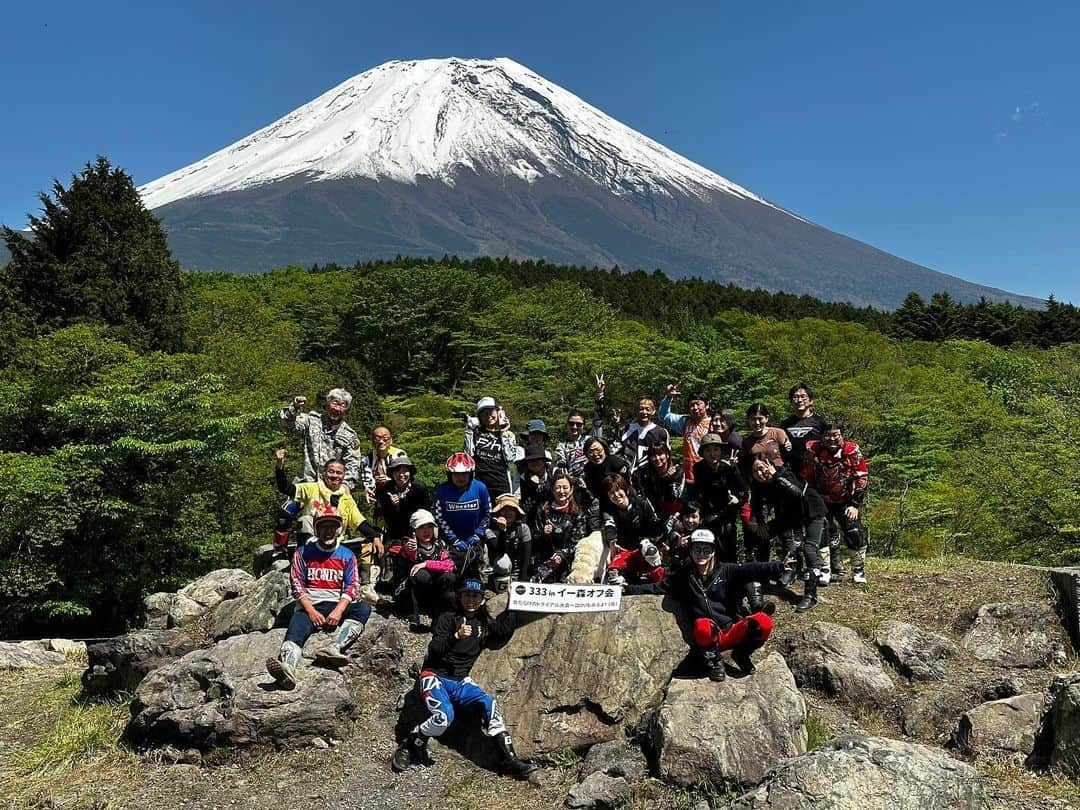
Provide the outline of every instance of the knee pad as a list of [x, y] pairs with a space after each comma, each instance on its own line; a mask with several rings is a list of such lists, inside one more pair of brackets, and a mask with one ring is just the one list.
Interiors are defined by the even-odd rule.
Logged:
[[844, 533], [845, 541], [849, 549], [862, 549], [865, 545], [865, 539], [860, 525], [845, 527]]

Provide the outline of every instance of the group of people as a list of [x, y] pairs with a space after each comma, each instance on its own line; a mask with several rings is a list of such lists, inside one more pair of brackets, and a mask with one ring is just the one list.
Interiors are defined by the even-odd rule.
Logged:
[[[669, 383], [659, 403], [648, 395], [636, 400], [634, 420], [623, 425], [619, 411], [606, 411], [604, 378], [598, 374], [592, 420], [576, 409], [568, 413], [565, 435], [554, 443], [543, 420], [531, 419], [517, 435], [496, 399], [484, 396], [465, 420], [463, 448], [446, 459], [445, 479], [432, 489], [418, 479], [416, 468], [383, 424], [372, 430], [372, 451], [362, 453], [358, 436], [344, 419], [352, 397], [340, 388], [328, 392], [325, 412], [305, 411], [306, 399], [298, 396], [279, 413], [282, 425], [302, 438], [303, 456], [297, 477], [290, 481], [284, 470], [285, 449], [277, 451], [276, 481], [288, 500], [278, 514], [274, 543], [284, 550], [295, 536], [290, 575], [297, 608], [279, 655], [267, 662], [267, 670], [285, 689], [294, 687], [302, 645], [317, 628], [334, 632], [334, 641], [319, 653], [332, 664], [347, 660], [345, 650], [362, 632], [373, 603], [392, 602], [418, 631], [425, 613], [432, 621], [432, 640], [419, 680], [429, 714], [402, 742], [392, 761], [398, 770], [424, 758], [427, 738], [441, 734], [452, 720], [454, 705], [481, 705], [485, 729], [497, 742], [506, 772], [523, 777], [530, 767], [518, 759], [494, 701], [466, 677], [482, 648], [510, 637], [517, 622], [512, 611], [492, 619], [483, 604], [486, 590], [502, 591], [514, 580], [622, 585], [625, 594], [664, 593], [683, 606], [695, 652], [707, 677], [721, 681], [727, 672], [719, 654], [727, 650], [741, 672], [753, 670], [750, 654], [769, 637], [774, 606], [763, 597], [767, 587], [783, 589], [801, 578], [800, 612], [815, 608], [818, 588], [842, 578], [841, 537], [850, 551], [853, 582], [866, 583], [866, 536], [861, 516], [868, 485], [867, 462], [840, 422], [815, 414], [811, 386], [801, 382], [789, 390], [790, 414], [771, 427], [769, 408], [758, 402], [747, 407], [744, 429], [728, 409], [715, 409], [705, 393], [689, 393], [684, 414], [673, 410], [681, 393], [677, 382]], [[347, 537], [359, 539], [360, 558], [341, 543]], [[361, 513], [361, 504], [374, 514], [371, 523]]]

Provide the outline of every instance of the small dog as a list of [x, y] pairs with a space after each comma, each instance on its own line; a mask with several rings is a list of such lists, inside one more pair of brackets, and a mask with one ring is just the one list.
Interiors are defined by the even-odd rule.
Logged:
[[603, 581], [607, 563], [608, 550], [599, 531], [595, 531], [581, 539], [577, 544], [571, 571], [567, 579], [567, 583], [582, 585]]

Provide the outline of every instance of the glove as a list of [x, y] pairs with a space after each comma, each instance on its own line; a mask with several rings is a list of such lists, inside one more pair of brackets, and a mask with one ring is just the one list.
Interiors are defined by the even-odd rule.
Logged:
[[452, 545], [453, 550], [460, 552], [464, 552], [468, 550], [470, 546], [466, 541], [462, 540], [458, 540]]

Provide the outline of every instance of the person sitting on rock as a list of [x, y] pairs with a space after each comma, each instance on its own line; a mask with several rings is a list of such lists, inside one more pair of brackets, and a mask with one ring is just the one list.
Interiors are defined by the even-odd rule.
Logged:
[[378, 563], [385, 551], [380, 532], [366, 520], [343, 482], [345, 468], [344, 463], [336, 459], [330, 459], [325, 463], [321, 480], [317, 482], [305, 482], [295, 483], [288, 481], [284, 471], [284, 460], [287, 451], [280, 447], [276, 452], [275, 476], [277, 488], [297, 504], [300, 530], [298, 540], [298, 547], [307, 542], [310, 536], [305, 529], [312, 525], [314, 504], [329, 504], [341, 518], [344, 536], [348, 537], [358, 532], [363, 539], [360, 558], [361, 574], [364, 585], [360, 593], [365, 600], [377, 603], [378, 599], [371, 584], [379, 578]]
[[607, 477], [613, 474], [620, 474], [628, 483], [631, 477], [628, 463], [621, 457], [611, 453], [608, 444], [603, 439], [594, 437], [585, 440], [585, 452], [587, 460], [583, 473], [586, 490], [596, 501], [601, 512], [610, 510], [610, 504], [603, 483]]
[[494, 591], [501, 592], [507, 590], [511, 581], [519, 581], [527, 574], [531, 560], [531, 532], [524, 519], [525, 515], [516, 496], [505, 493], [497, 498], [492, 509], [492, 515], [485, 533], [485, 541], [488, 557], [491, 566]]
[[437, 487], [435, 494], [435, 514], [442, 538], [448, 544], [460, 577], [478, 576], [481, 561], [482, 541], [490, 519], [490, 498], [488, 490], [484, 483], [474, 478], [475, 464], [470, 455], [458, 452], [451, 455], [446, 461], [447, 481]]
[[690, 561], [667, 575], [662, 582], [627, 586], [624, 591], [625, 595], [648, 594], [669, 595], [680, 603], [692, 627], [693, 649], [699, 654], [709, 680], [722, 681], [727, 676], [721, 654], [730, 650], [734, 662], [742, 673], [751, 674], [755, 668], [751, 658], [752, 652], [762, 646], [772, 631], [775, 605], [769, 601], [761, 610], [741, 619], [735, 620], [735, 601], [741, 598], [742, 586], [747, 582], [779, 577], [794, 561], [789, 559], [783, 562], [735, 564], [716, 562], [716, 537], [707, 529], [698, 529], [690, 537]]
[[561, 469], [553, 473], [550, 497], [537, 511], [531, 529], [533, 562], [532, 579], [538, 582], [552, 582], [561, 581], [569, 570], [579, 541], [588, 533], [589, 520], [586, 511], [574, 496], [574, 486], [570, 475]]
[[[778, 536], [782, 538], [784, 556], [802, 555], [803, 598], [796, 607], [797, 612], [807, 612], [817, 604], [817, 593], [826, 506], [820, 494], [796, 476], [793, 470], [787, 467], [775, 467], [767, 457], [762, 455], [754, 460], [751, 471], [755, 486], [754, 495], [744, 509], [747, 538], [756, 538], [761, 545], [751, 558], [759, 560], [767, 560], [770, 540]], [[790, 568], [780, 578], [780, 584], [787, 586], [792, 580], [796, 571]], [[766, 518], [770, 512], [773, 516], [771, 520]]]
[[702, 516], [699, 504], [695, 501], [689, 501], [683, 506], [682, 511], [668, 518], [665, 528], [664, 544], [667, 548], [668, 568], [676, 568], [689, 560], [689, 543], [692, 533], [702, 526]]
[[433, 515], [425, 509], [419, 509], [409, 518], [412, 534], [404, 544], [398, 559], [398, 573], [399, 583], [395, 590], [395, 596], [405, 602], [404, 606], [409, 612], [410, 629], [417, 632], [421, 627], [420, 615], [422, 610], [436, 617], [451, 607], [454, 585], [456, 580], [454, 563], [450, 556], [445, 543], [439, 538], [437, 524]]
[[603, 483], [605, 494], [611, 505], [604, 511], [602, 531], [604, 540], [608, 545], [610, 555], [606, 580], [610, 584], [622, 585], [629, 581], [639, 581], [642, 577], [657, 583], [663, 579], [665, 571], [656, 541], [664, 532], [664, 524], [659, 519], [649, 502], [632, 491], [624, 476], [616, 473], [606, 477]]
[[294, 689], [303, 646], [316, 629], [334, 633], [333, 644], [319, 652], [319, 658], [326, 663], [339, 666], [349, 662], [345, 650], [362, 634], [371, 612], [371, 605], [357, 599], [359, 590], [359, 578], [356, 558], [352, 551], [340, 545], [341, 517], [328, 503], [316, 506], [315, 526], [316, 540], [297, 549], [292, 561], [289, 584], [297, 605], [277, 657], [267, 659], [266, 670], [283, 689]]
[[326, 413], [321, 415], [318, 411], [302, 412], [308, 400], [303, 396], [296, 396], [290, 405], [279, 412], [280, 423], [285, 430], [298, 434], [302, 438], [304, 447], [301, 469], [297, 481], [313, 482], [318, 480], [320, 472], [330, 458], [341, 460], [345, 466], [344, 484], [352, 491], [358, 485], [361, 475], [360, 462], [355, 454], [359, 447], [359, 436], [343, 419], [352, 401], [352, 395], [339, 387], [328, 392], [326, 399]]
[[495, 699], [467, 677], [483, 649], [499, 647], [509, 641], [517, 625], [516, 613], [508, 610], [493, 619], [487, 611], [483, 586], [479, 580], [466, 579], [458, 587], [459, 606], [456, 610], [443, 613], [436, 622], [420, 674], [420, 686], [429, 716], [411, 730], [390, 759], [392, 768], [399, 772], [426, 759], [429, 738], [442, 736], [454, 721], [456, 711], [476, 706], [483, 710], [483, 733], [495, 741], [499, 753], [501, 773], [525, 779], [536, 767], [518, 757]]

